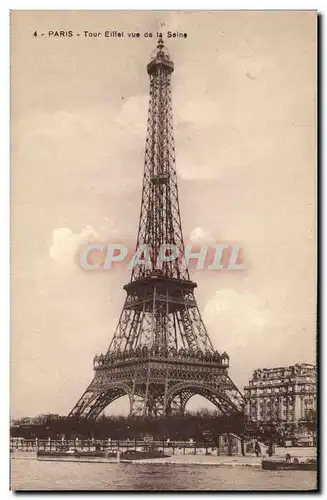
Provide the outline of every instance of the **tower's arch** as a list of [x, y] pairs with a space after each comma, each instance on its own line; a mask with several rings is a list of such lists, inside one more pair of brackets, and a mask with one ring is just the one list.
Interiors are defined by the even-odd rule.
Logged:
[[[129, 399], [129, 403], [130, 409], [132, 404], [132, 395], [131, 388], [126, 384], [122, 382], [121, 383], [113, 382], [99, 387], [97, 390], [91, 387], [86, 391], [78, 403], [78, 409], [79, 407], [78, 415], [90, 418], [97, 418], [103, 410], [115, 401], [120, 398], [127, 395]], [[74, 416], [73, 411], [70, 416]]]
[[203, 383], [199, 381], [193, 382], [188, 381], [177, 384], [171, 387], [167, 394], [167, 406], [170, 412], [178, 411], [184, 413], [188, 402], [194, 395], [200, 395], [209, 401], [223, 414], [238, 413], [241, 409], [235, 404], [233, 404], [231, 400], [225, 392], [219, 389], [219, 386], [215, 387], [211, 387], [207, 384]]

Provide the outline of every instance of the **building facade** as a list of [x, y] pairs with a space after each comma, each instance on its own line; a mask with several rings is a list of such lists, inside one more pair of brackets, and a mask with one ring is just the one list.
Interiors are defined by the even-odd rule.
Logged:
[[247, 418], [252, 421], [259, 423], [272, 422], [290, 424], [297, 424], [310, 419], [316, 410], [316, 366], [309, 364], [297, 364], [293, 366], [273, 368], [269, 369], [258, 369], [253, 372], [253, 376], [248, 385], [244, 388], [245, 406], [245, 413]]

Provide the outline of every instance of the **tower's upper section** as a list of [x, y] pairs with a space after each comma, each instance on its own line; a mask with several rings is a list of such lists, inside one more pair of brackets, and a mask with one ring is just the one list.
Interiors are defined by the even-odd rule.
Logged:
[[164, 67], [168, 69], [171, 74], [174, 70], [174, 64], [171, 60], [168, 50], [164, 47], [164, 43], [162, 37], [159, 38], [157, 45], [157, 49], [149, 64], [147, 66], [147, 71], [150, 75], [156, 73], [159, 67]]
[[140, 263], [133, 267], [131, 281], [151, 277], [171, 278], [190, 281], [188, 270], [181, 263], [184, 252], [184, 246], [179, 206], [177, 180], [175, 161], [175, 149], [173, 123], [171, 76], [174, 69], [174, 65], [160, 36], [152, 58], [147, 67], [150, 82], [149, 91], [149, 107], [146, 138], [143, 183], [140, 220], [136, 249]]

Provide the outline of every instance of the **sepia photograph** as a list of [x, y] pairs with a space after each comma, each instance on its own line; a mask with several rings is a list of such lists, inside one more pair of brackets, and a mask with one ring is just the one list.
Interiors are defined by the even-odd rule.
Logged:
[[11, 125], [10, 210], [11, 227], [10, 302], [10, 489], [14, 491], [242, 491], [309, 492], [318, 490], [317, 381], [317, 89], [318, 13], [314, 10], [117, 11], [105, 10], [12, 10], [10, 17], [10, 121]]

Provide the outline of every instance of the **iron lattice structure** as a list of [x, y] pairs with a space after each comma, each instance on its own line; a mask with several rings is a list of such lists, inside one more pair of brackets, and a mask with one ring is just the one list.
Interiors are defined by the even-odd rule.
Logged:
[[127, 294], [118, 324], [107, 353], [94, 357], [94, 378], [69, 415], [95, 418], [113, 401], [127, 394], [130, 401], [130, 414], [155, 416], [184, 411], [188, 401], [194, 394], [200, 394], [215, 404], [221, 412], [229, 414], [243, 411], [243, 397], [228, 375], [229, 359], [228, 354], [215, 351], [204, 324], [194, 296], [195, 283], [190, 280], [187, 266], [181, 266], [179, 258], [162, 263], [161, 267], [156, 265], [162, 244], [175, 245], [184, 253], [184, 247], [179, 205], [175, 157], [171, 88], [171, 77], [174, 65], [160, 38], [155, 55], [147, 66], [150, 82], [150, 92], [141, 208], [136, 250], [142, 254], [145, 247], [150, 249], [148, 259], [133, 268], [130, 281], [124, 288]]

